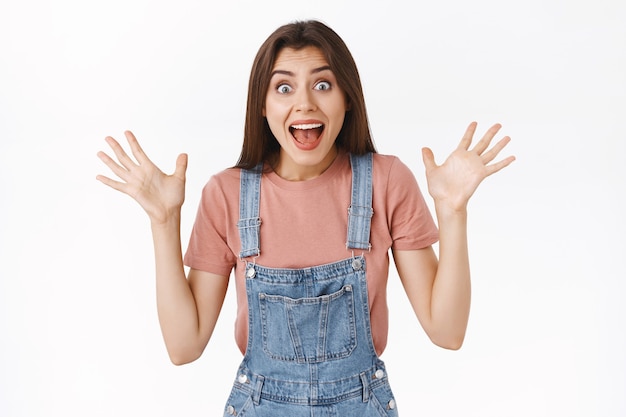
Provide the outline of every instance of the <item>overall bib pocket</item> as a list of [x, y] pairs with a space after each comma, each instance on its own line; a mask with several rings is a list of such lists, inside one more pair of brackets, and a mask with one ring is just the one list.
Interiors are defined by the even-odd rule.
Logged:
[[344, 285], [340, 290], [331, 294], [296, 299], [284, 296], [259, 293], [259, 298], [262, 328], [263, 350], [270, 358], [285, 361], [303, 363], [316, 363], [348, 357], [356, 346], [356, 333], [353, 290], [351, 285]]

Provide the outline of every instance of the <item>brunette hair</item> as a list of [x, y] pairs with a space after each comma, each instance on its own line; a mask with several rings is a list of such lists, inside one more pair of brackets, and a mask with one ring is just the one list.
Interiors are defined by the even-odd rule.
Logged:
[[311, 20], [307, 21], [299, 21], [281, 26], [269, 36], [259, 49], [252, 66], [249, 83], [243, 145], [236, 167], [249, 169], [268, 159], [279, 152], [280, 146], [270, 130], [267, 120], [263, 115], [265, 100], [271, 77], [271, 73], [277, 56], [283, 48], [292, 48], [298, 50], [310, 46], [318, 47], [323, 54], [336, 78], [340, 88], [345, 92], [349, 109], [346, 113], [343, 125], [336, 140], [336, 144], [339, 148], [351, 153], [359, 155], [369, 152], [376, 152], [369, 127], [363, 91], [358, 71], [353, 58], [346, 45], [336, 32], [319, 21]]

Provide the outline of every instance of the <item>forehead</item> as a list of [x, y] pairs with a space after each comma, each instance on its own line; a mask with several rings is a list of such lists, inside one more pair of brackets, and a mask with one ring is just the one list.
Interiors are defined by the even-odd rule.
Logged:
[[308, 46], [300, 49], [296, 49], [288, 47], [281, 49], [277, 55], [273, 66], [273, 70], [287, 69], [285, 67], [297, 67], [304, 66], [319, 67], [328, 66], [328, 63], [323, 53], [319, 48], [312, 46]]

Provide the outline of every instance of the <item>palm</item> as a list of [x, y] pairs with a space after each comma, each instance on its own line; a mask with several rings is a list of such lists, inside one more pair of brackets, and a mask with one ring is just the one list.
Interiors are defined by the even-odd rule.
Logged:
[[186, 155], [182, 154], [177, 159], [175, 172], [171, 175], [164, 174], [145, 154], [131, 132], [126, 132], [126, 136], [136, 161], [132, 160], [124, 151], [118, 142], [110, 137], [106, 139], [116, 155], [118, 163], [102, 151], [98, 155], [102, 160], [121, 181], [116, 181], [104, 176], [96, 177], [103, 183], [130, 196], [137, 201], [148, 214], [153, 222], [164, 222], [168, 215], [180, 209], [184, 201], [185, 189], [185, 174], [187, 159]]
[[510, 137], [505, 137], [498, 142], [490, 149], [488, 148], [493, 138], [501, 126], [497, 124], [490, 128], [481, 140], [477, 142], [473, 149], [469, 150], [476, 127], [476, 123], [472, 123], [467, 129], [459, 145], [450, 155], [442, 165], [436, 165], [432, 151], [427, 148], [423, 148], [423, 155], [429, 192], [436, 202], [444, 202], [457, 211], [463, 209], [481, 182], [488, 176], [500, 170], [508, 165], [515, 159], [511, 156], [494, 164], [488, 165], [510, 141]]

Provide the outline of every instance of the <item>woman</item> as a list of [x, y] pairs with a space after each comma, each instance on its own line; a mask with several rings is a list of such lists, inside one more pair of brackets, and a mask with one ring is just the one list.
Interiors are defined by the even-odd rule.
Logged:
[[[183, 201], [187, 156], [179, 155], [174, 174], [165, 176], [145, 155], [133, 134], [125, 133], [136, 161], [132, 160], [112, 137], [106, 138], [119, 162], [100, 152], [99, 157], [122, 181], [97, 176], [100, 181], [136, 199], [150, 216], [155, 249], [158, 314], [169, 356], [176, 365], [191, 362], [200, 356], [210, 338], [223, 303], [231, 270], [235, 271], [238, 308], [235, 339], [244, 356], [224, 411], [225, 415], [284, 416], [338, 415], [345, 416], [396, 416], [397, 410], [384, 364], [379, 358], [387, 343], [388, 319], [386, 289], [389, 263], [388, 252], [391, 248], [400, 278], [420, 323], [435, 345], [458, 350], [465, 336], [470, 306], [470, 276], [467, 243], [467, 202], [483, 179], [513, 162], [513, 156], [489, 165], [510, 140], [507, 136], [488, 149], [500, 126], [495, 124], [470, 151], [476, 123], [469, 125], [457, 149], [438, 167], [429, 148], [422, 149], [429, 191], [434, 201], [438, 231], [411, 172], [397, 157], [377, 154], [371, 138], [358, 70], [345, 44], [335, 32], [316, 20], [283, 25], [266, 40], [256, 56], [250, 78], [244, 142], [238, 164], [213, 176], [205, 187], [184, 262], [191, 268], [185, 276], [180, 237], [180, 214]], [[439, 259], [431, 247], [439, 238]]]

